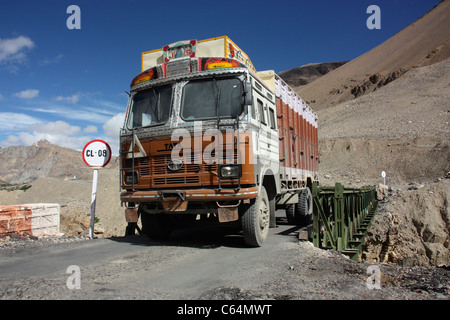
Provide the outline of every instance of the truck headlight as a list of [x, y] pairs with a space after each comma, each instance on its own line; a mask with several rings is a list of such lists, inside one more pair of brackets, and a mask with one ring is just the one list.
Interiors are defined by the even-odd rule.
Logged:
[[239, 165], [221, 165], [219, 168], [219, 174], [220, 178], [225, 179], [233, 179], [237, 178], [241, 176], [241, 166]]
[[128, 185], [137, 184], [138, 182], [139, 181], [137, 172], [126, 172], [124, 176], [124, 181], [126, 185]]

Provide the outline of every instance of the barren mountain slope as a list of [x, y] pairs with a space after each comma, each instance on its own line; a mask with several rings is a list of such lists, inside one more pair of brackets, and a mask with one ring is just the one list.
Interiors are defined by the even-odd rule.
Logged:
[[407, 71], [414, 67], [427, 65], [441, 61], [450, 56], [450, 0], [444, 0], [432, 10], [419, 19], [396, 34], [392, 37], [373, 49], [309, 84], [296, 90], [304, 100], [308, 102], [313, 109], [317, 111], [371, 92], [400, 77]]
[[50, 177], [67, 178], [75, 176], [79, 178], [85, 178], [89, 176], [90, 170], [83, 162], [80, 152], [72, 149], [60, 147], [45, 140], [42, 140], [29, 147], [23, 146], [14, 146], [6, 148], [0, 148], [0, 179], [8, 183], [14, 184], [28, 182], [32, 181], [39, 178]]
[[322, 176], [328, 175], [343, 178], [347, 177], [349, 181], [357, 179], [369, 183], [378, 181], [381, 171], [385, 170], [389, 176], [389, 183], [405, 183], [415, 181], [430, 181], [443, 176], [450, 170], [449, 147], [450, 135], [449, 131], [450, 109], [450, 58], [433, 65], [412, 69], [401, 78], [377, 91], [349, 102], [339, 104], [334, 107], [318, 111], [320, 147], [320, 172]]
[[278, 75], [292, 87], [297, 88], [308, 84], [322, 76], [332, 71], [348, 62], [346, 61], [342, 62], [315, 63], [311, 63], [303, 66], [294, 68], [284, 71], [278, 73]]
[[391, 196], [376, 217], [367, 239], [365, 258], [373, 262], [393, 262], [404, 265], [450, 265], [450, 237], [449, 233], [450, 221], [449, 201], [450, 191], [449, 175], [450, 167], [450, 103], [450, 58], [435, 64], [411, 69], [399, 79], [370, 94], [318, 111], [319, 120], [320, 150], [320, 179], [322, 185], [332, 185], [338, 181], [348, 185], [358, 186], [383, 182], [380, 174], [383, 170], [387, 173], [386, 182], [392, 189]]

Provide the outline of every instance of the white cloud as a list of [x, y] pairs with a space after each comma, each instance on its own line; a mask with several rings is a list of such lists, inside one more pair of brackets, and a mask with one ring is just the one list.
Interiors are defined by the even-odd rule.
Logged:
[[26, 59], [25, 50], [30, 49], [34, 47], [34, 43], [30, 38], [23, 36], [17, 36], [19, 37], [8, 39], [0, 39], [0, 63], [13, 62], [22, 62]]
[[77, 93], [71, 96], [66, 97], [62, 96], [58, 96], [54, 99], [57, 101], [63, 101], [68, 102], [74, 104], [78, 102], [79, 102], [80, 98], [82, 95], [81, 93]]
[[103, 130], [105, 134], [112, 138], [119, 138], [120, 136], [120, 128], [122, 128], [124, 120], [125, 114], [126, 113], [119, 113], [114, 116], [107, 121], [103, 126]]
[[56, 57], [52, 58], [46, 58], [40, 61], [39, 64], [41, 66], [43, 66], [60, 62], [64, 55], [63, 54], [58, 54]]
[[6, 112], [0, 112], [0, 130], [4, 131], [19, 130], [33, 125], [43, 123], [40, 119], [32, 117], [28, 115], [20, 113]]
[[36, 132], [55, 135], [59, 135], [63, 133], [66, 136], [72, 136], [77, 134], [80, 133], [81, 129], [79, 126], [73, 126], [63, 121], [56, 121], [54, 122], [48, 122], [44, 124], [37, 124], [30, 126], [30, 129], [35, 131]]
[[108, 137], [108, 138], [104, 140], [107, 141], [110, 146], [112, 150], [113, 155], [118, 155], [119, 151], [120, 139], [119, 141], [120, 135], [120, 129], [122, 128], [124, 120], [125, 114], [126, 113], [119, 113], [114, 116], [107, 121], [106, 122], [102, 127], [104, 132]]
[[[70, 124], [64, 121], [57, 121], [44, 123], [40, 120], [23, 114], [7, 113], [0, 113], [0, 131], [18, 131], [13, 135], [9, 135], [0, 142], [0, 147], [6, 148], [10, 146], [23, 145], [29, 146], [41, 140], [46, 140], [57, 145], [81, 151], [86, 143], [94, 139], [101, 139], [107, 142], [111, 147], [113, 155], [118, 155], [119, 149], [119, 130], [122, 125], [124, 114], [119, 114], [111, 118], [105, 123], [104, 128], [105, 133], [98, 134], [98, 128], [93, 125], [88, 125], [83, 129], [78, 126]], [[21, 125], [16, 125], [18, 121]]]
[[39, 90], [35, 89], [27, 89], [13, 94], [13, 96], [23, 99], [32, 99], [38, 97], [39, 93]]
[[51, 103], [45, 102], [41, 102], [45, 107], [23, 107], [23, 109], [28, 110], [32, 112], [37, 112], [55, 115], [65, 119], [78, 120], [87, 121], [97, 123], [105, 123], [109, 118], [108, 116], [100, 113], [93, 108], [91, 110], [85, 107], [77, 105], [76, 111], [73, 106], [65, 106], [52, 102]]
[[86, 133], [96, 133], [98, 132], [98, 128], [96, 126], [92, 125], [89, 125], [83, 129], [83, 132]]
[[11, 146], [20, 145], [20, 138], [17, 136], [9, 135], [6, 140], [0, 142], [0, 147], [7, 147]]
[[54, 144], [64, 147], [76, 149], [82, 148], [92, 137], [80, 135], [82, 129], [78, 126], [74, 126], [64, 121], [56, 121], [54, 122], [50, 122], [38, 124], [34, 124], [30, 126], [25, 130], [15, 135], [9, 135], [5, 140], [0, 142], [0, 147], [8, 147], [14, 145], [24, 145], [28, 146], [39, 141], [44, 139]]
[[[91, 98], [89, 93], [79, 92], [70, 96], [57, 96], [50, 100], [40, 100], [38, 105], [35, 104], [21, 107], [22, 109], [34, 112], [49, 114], [60, 117], [62, 119], [79, 120], [102, 124], [106, 123], [109, 119], [117, 113], [115, 109], [119, 105], [103, 100], [95, 100]], [[79, 100], [87, 100], [83, 102]], [[75, 104], [77, 108], [73, 108]], [[124, 110], [124, 108], [120, 108], [120, 110]]]

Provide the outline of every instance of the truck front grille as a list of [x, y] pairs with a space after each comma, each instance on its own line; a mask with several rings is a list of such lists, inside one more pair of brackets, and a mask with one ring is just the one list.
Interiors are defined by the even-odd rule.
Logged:
[[[173, 170], [169, 169], [169, 163], [171, 160], [171, 153], [167, 153], [160, 155], [150, 154], [150, 156], [134, 158], [134, 170], [139, 174], [139, 183], [134, 187], [141, 188], [173, 188], [187, 186], [206, 186], [215, 185], [219, 182], [217, 180], [218, 164], [206, 164], [207, 159], [202, 159], [203, 155], [192, 153], [190, 163], [183, 163], [178, 170]], [[123, 164], [123, 171], [131, 171], [133, 166], [133, 159], [124, 159]], [[235, 148], [233, 161], [237, 162], [237, 152]], [[226, 149], [225, 147], [222, 154], [226, 155]], [[215, 157], [214, 150], [210, 157]], [[224, 182], [227, 184], [230, 182]]]

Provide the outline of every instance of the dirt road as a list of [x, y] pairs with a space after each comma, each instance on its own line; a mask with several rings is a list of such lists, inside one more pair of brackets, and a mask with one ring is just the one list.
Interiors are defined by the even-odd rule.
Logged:
[[414, 291], [398, 284], [405, 282], [402, 271], [390, 265], [378, 265], [380, 272], [380, 289], [369, 286], [367, 281], [369, 264], [354, 262], [336, 252], [317, 249], [309, 242], [299, 242], [297, 229], [281, 223], [277, 228], [272, 228], [266, 244], [260, 248], [245, 247], [241, 234], [210, 227], [181, 228], [167, 242], [155, 242], [144, 236], [119, 237], [93, 240], [72, 238], [64, 241], [47, 239], [20, 241], [12, 241], [7, 245], [0, 247], [0, 299], [132, 299], [235, 300], [248, 299], [253, 300], [344, 299], [448, 299], [448, 294], [424, 290]]

